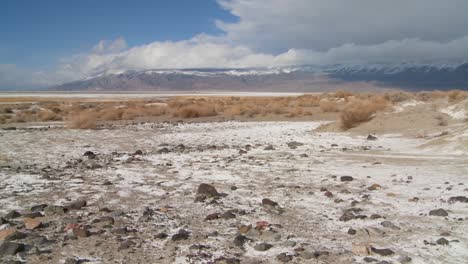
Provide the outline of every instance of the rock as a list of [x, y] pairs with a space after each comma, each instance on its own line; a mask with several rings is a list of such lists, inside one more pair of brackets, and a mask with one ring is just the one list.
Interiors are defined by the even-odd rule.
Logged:
[[443, 209], [434, 209], [436, 210], [431, 210], [429, 213], [430, 216], [441, 216], [443, 217], [448, 216], [448, 212]]
[[352, 181], [355, 179], [351, 176], [341, 176], [340, 179], [342, 182], [347, 182]]
[[371, 248], [372, 252], [379, 255], [384, 256], [389, 256], [394, 254], [394, 252], [390, 249], [379, 249], [372, 247]]
[[295, 141], [290, 141], [292, 142], [288, 142], [287, 144], [290, 149], [295, 149], [300, 146], [302, 146], [305, 144]]
[[302, 251], [299, 256], [301, 257], [299, 258], [307, 259], [307, 260], [311, 259], [315, 257], [314, 255], [315, 254], [309, 251]]
[[265, 150], [275, 150], [275, 149], [272, 145], [268, 145], [268, 146], [263, 149]]
[[351, 250], [353, 254], [358, 255], [368, 255], [370, 254], [369, 247], [368, 245], [362, 244], [353, 244]]
[[452, 235], [448, 232], [444, 232], [439, 235], [443, 236], [448, 236]]
[[372, 214], [370, 217], [370, 219], [378, 219], [382, 218], [382, 216], [377, 214]]
[[174, 234], [171, 239], [175, 242], [183, 240], [187, 240], [189, 238], [190, 234], [189, 232], [183, 229], [180, 229], [177, 234]]
[[390, 221], [384, 221], [380, 223], [382, 224], [381, 225], [384, 227], [396, 230], [400, 230], [401, 228], [397, 226]]
[[363, 258], [363, 261], [367, 263], [375, 262], [379, 261], [377, 259], [370, 257], [367, 257]]
[[347, 233], [351, 235], [355, 235], [357, 232], [355, 229], [351, 228], [350, 228]]
[[168, 148], [165, 147], [160, 149], [156, 152], [159, 154], [166, 154], [170, 152]]
[[232, 191], [239, 189], [235, 186], [231, 186], [231, 188], [229, 189], [234, 190]]
[[66, 211], [65, 207], [53, 205], [48, 205], [44, 210], [44, 212], [46, 216], [60, 214], [64, 214]]
[[291, 240], [288, 240], [284, 242], [283, 245], [287, 247], [293, 247], [297, 245], [297, 244], [296, 242]]
[[200, 184], [197, 190], [196, 199], [196, 201], [203, 201], [207, 198], [215, 198], [220, 197], [220, 195], [215, 188], [211, 185], [205, 183], [201, 183], [203, 184]]
[[80, 200], [76, 201], [69, 203], [63, 207], [67, 210], [79, 210], [87, 205], [87, 202], [84, 200]]
[[367, 138], [367, 140], [372, 141], [374, 141], [378, 139], [378, 138], [374, 136], [369, 134]]
[[30, 208], [31, 212], [40, 212], [44, 211], [44, 210], [47, 206], [47, 204], [37, 204], [39, 205], [35, 205]]
[[263, 242], [254, 246], [254, 249], [258, 251], [266, 251], [272, 248], [274, 246], [268, 243]]
[[8, 223], [8, 221], [2, 217], [0, 217], [0, 226]]
[[459, 202], [464, 203], [468, 203], [468, 198], [464, 196], [457, 196], [453, 197], [450, 197], [448, 201], [450, 203], [454, 203]]
[[24, 218], [34, 218], [43, 217], [43, 214], [40, 212], [33, 212], [29, 213], [26, 213], [21, 216]]
[[242, 235], [237, 235], [234, 239], [234, 245], [238, 247], [243, 247], [245, 243], [249, 241], [249, 240], [246, 236]]
[[19, 217], [22, 215], [19, 212], [15, 211], [10, 211], [10, 212], [3, 216], [3, 218], [8, 220], [10, 219], [14, 219]]
[[399, 262], [403, 264], [406, 263], [408, 263], [412, 261], [412, 258], [408, 256], [404, 255], [402, 257], [401, 255], [398, 259]]
[[258, 221], [256, 224], [256, 229], [260, 230], [270, 226], [270, 223], [266, 221]]
[[252, 229], [252, 225], [240, 225], [238, 228], [238, 229], [241, 234], [245, 234], [246, 233]]
[[163, 232], [156, 234], [154, 237], [158, 239], [164, 239], [168, 237], [168, 234], [167, 234]]
[[82, 238], [90, 236], [90, 231], [89, 233], [88, 227], [84, 226], [79, 226], [72, 229], [73, 230], [73, 234], [75, 237], [79, 237]]
[[17, 232], [15, 229], [11, 228], [8, 229], [0, 230], [0, 241], [10, 240], [13, 235], [14, 235], [16, 231]]
[[368, 190], [371, 190], [372, 191], [381, 189], [381, 185], [377, 184], [372, 184], [369, 188], [368, 186]]
[[33, 230], [37, 228], [41, 227], [42, 223], [42, 222], [40, 219], [36, 218], [24, 218], [23, 221], [25, 225], [26, 229], [31, 230]]
[[213, 213], [211, 214], [210, 214], [205, 217], [205, 221], [209, 221], [214, 220], [219, 218], [219, 214], [217, 213]]
[[121, 250], [125, 250], [135, 246], [137, 244], [131, 240], [126, 240], [124, 241], [120, 244], [120, 245], [118, 249]]
[[119, 228], [116, 228], [112, 230], [112, 233], [118, 235], [123, 235], [127, 234], [129, 230], [128, 231], [127, 227], [123, 227]]
[[448, 240], [444, 238], [441, 238], [439, 239], [435, 242], [439, 245], [448, 245], [449, 243], [449, 241]]
[[326, 191], [324, 194], [325, 196], [330, 198], [333, 197], [333, 193], [329, 191]]
[[350, 221], [350, 220], [355, 219], [355, 215], [353, 213], [349, 212], [345, 212], [339, 219], [339, 221], [341, 221], [345, 222]]
[[93, 152], [91, 151], [87, 151], [82, 155], [88, 158], [89, 159], [94, 159], [96, 156], [97, 155]]
[[230, 211], [227, 211], [221, 215], [221, 218], [226, 219], [231, 219], [236, 218], [236, 215]]
[[20, 243], [17, 243], [6, 241], [0, 245], [0, 256], [11, 256], [16, 255], [16, 254], [25, 250], [25, 245]]
[[285, 253], [280, 253], [276, 258], [278, 261], [283, 262], [288, 262], [292, 261], [293, 257], [292, 255]]
[[277, 206], [278, 204], [278, 203], [271, 200], [267, 198], [264, 198], [262, 201], [262, 205], [269, 206]]
[[139, 150], [135, 151], [133, 155], [143, 155], [143, 151], [142, 150]]

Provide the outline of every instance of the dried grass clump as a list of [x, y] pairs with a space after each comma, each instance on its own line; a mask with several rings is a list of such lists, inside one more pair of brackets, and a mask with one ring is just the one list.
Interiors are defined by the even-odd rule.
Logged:
[[201, 117], [216, 116], [217, 114], [213, 106], [193, 105], [189, 105], [191, 106], [185, 106], [181, 108], [177, 109], [174, 110], [173, 115], [174, 117], [185, 118], [196, 118]]
[[449, 102], [456, 102], [464, 100], [468, 98], [468, 92], [463, 91], [459, 90], [452, 90], [447, 92], [448, 94]]
[[88, 111], [83, 111], [70, 115], [67, 119], [67, 127], [77, 129], [95, 129], [97, 126], [97, 114], [95, 111], [87, 110]]
[[338, 102], [337, 101], [324, 99], [325, 100], [321, 100], [319, 105], [321, 110], [324, 112], [339, 112]]
[[351, 101], [345, 106], [340, 115], [340, 119], [341, 127], [345, 130], [352, 128], [364, 122], [371, 120], [374, 114], [379, 111], [383, 110], [389, 106], [389, 102], [382, 96], [377, 97], [363, 100], [364, 99], [356, 99]]
[[44, 122], [53, 121], [59, 121], [63, 120], [61, 116], [57, 114], [52, 111], [48, 110], [41, 110], [37, 115], [38, 121]]

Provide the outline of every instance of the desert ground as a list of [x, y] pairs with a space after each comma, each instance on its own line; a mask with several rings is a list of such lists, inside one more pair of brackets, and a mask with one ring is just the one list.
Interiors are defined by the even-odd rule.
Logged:
[[465, 263], [468, 258], [468, 97], [466, 91], [447, 92], [376, 94], [351, 94], [339, 92], [333, 94], [272, 96], [266, 94], [247, 97], [240, 95], [182, 95], [152, 98], [76, 97], [0, 96], [0, 229], [0, 263], [348, 263]]

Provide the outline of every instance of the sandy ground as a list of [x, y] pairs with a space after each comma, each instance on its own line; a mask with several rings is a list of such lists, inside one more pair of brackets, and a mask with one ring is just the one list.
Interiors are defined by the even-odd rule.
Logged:
[[[15, 230], [24, 236], [8, 238], [12, 242], [25, 244], [25, 249], [14, 256], [0, 256], [3, 260], [12, 259], [33, 263], [105, 263], [283, 263], [368, 263], [464, 263], [468, 257], [468, 209], [465, 198], [458, 202], [451, 197], [466, 196], [468, 191], [468, 157], [464, 148], [456, 148], [456, 141], [467, 139], [466, 129], [456, 127], [446, 138], [424, 137], [418, 138], [392, 134], [376, 134], [378, 140], [366, 140], [367, 135], [313, 131], [321, 122], [214, 122], [210, 123], [156, 123], [122, 126], [99, 130], [69, 130], [60, 128], [4, 130], [0, 131], [0, 215], [16, 210], [23, 216], [6, 219], [0, 230]], [[23, 224], [25, 215], [31, 207], [40, 204], [49, 205], [39, 210], [44, 215], [38, 228], [29, 231]], [[202, 182], [214, 186], [221, 195], [196, 202], [197, 188]], [[57, 212], [52, 205], [65, 206], [71, 202], [85, 200], [86, 206]], [[447, 216], [429, 215], [431, 210], [443, 209]], [[180, 229], [187, 230], [188, 234], [176, 235]], [[96, 155], [82, 156], [89, 150]], [[264, 197], [277, 203], [263, 202]]]

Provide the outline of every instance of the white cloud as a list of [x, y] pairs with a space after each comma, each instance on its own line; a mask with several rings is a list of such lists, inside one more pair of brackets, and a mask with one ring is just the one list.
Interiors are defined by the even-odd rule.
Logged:
[[159, 41], [140, 46], [128, 47], [124, 39], [120, 38], [113, 41], [101, 41], [87, 53], [77, 54], [59, 61], [56, 71], [46, 73], [34, 73], [21, 71], [11, 66], [0, 67], [0, 86], [22, 80], [40, 85], [49, 85], [89, 77], [106, 71], [113, 72], [132, 70], [167, 68], [180, 68], [261, 67], [303, 64], [366, 63], [397, 63], [405, 61], [418, 62], [451, 62], [468, 60], [468, 0], [395, 0], [389, 1], [367, 0], [287, 0], [218, 0], [220, 5], [239, 18], [238, 22], [228, 23], [217, 21], [216, 25], [226, 32], [219, 36], [206, 35], [202, 33], [189, 40], [177, 41]]

